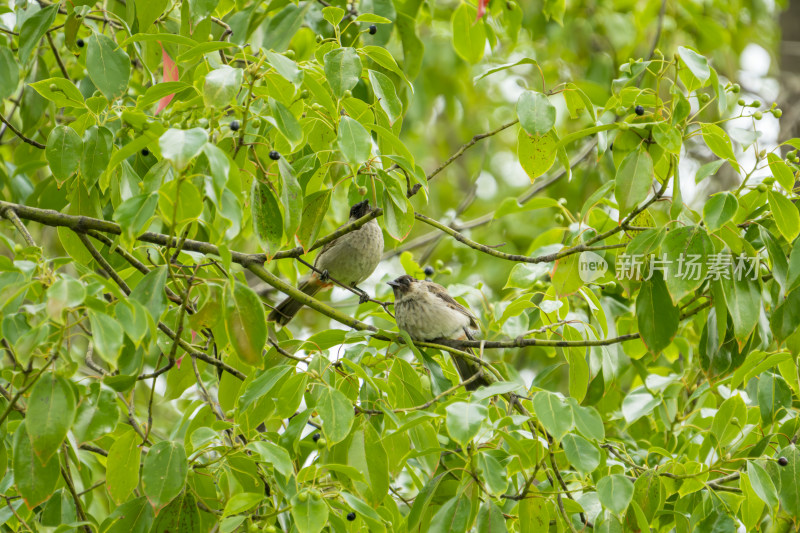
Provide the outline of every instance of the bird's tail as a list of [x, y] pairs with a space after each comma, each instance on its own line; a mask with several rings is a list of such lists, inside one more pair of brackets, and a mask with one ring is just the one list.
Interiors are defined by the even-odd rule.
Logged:
[[[466, 385], [465, 388], [471, 391], [476, 390], [482, 386], [488, 386], [489, 382], [483, 375], [483, 370], [479, 364], [469, 360], [456, 356], [452, 356], [457, 370], [462, 381], [466, 381], [477, 373], [481, 373], [481, 375]], [[470, 340], [475, 340], [469, 332], [465, 329], [463, 338]], [[464, 349], [474, 356], [474, 351], [470, 348]]]
[[[268, 318], [269, 321], [273, 321], [283, 326], [287, 324], [304, 305], [304, 304], [290, 297], [288, 297], [274, 307]], [[322, 289], [330, 285], [321, 281], [316, 273], [302, 281], [298, 289], [309, 296], [313, 296]]]

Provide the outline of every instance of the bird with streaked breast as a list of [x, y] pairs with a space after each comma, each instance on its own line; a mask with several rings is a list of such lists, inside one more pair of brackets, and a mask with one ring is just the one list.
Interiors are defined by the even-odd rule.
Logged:
[[[302, 280], [298, 288], [305, 294], [312, 296], [322, 290], [332, 287], [331, 279], [348, 286], [354, 287], [368, 278], [380, 262], [384, 248], [384, 244], [382, 231], [376, 220], [372, 219], [359, 228], [340, 237], [326, 244], [315, 259], [314, 266], [316, 270]], [[273, 309], [268, 319], [282, 325], [286, 325], [304, 305], [289, 296]], [[348, 223], [354, 222], [371, 212], [369, 201], [365, 200], [352, 206], [350, 210]]]
[[[426, 341], [433, 341], [437, 339], [472, 340], [469, 329], [478, 329], [477, 318], [465, 307], [452, 298], [444, 287], [431, 281], [419, 280], [408, 275], [403, 275], [387, 283], [392, 287], [395, 298], [394, 308], [396, 321], [399, 328], [406, 331], [413, 340]], [[470, 379], [473, 375], [483, 371], [478, 364], [460, 357], [454, 357], [453, 361], [463, 382]], [[466, 385], [467, 390], [474, 390], [490, 383], [481, 375]], [[470, 353], [474, 353], [471, 349], [467, 348]]]

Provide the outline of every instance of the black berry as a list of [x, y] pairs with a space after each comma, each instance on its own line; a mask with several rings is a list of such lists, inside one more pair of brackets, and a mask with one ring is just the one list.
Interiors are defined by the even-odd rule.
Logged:
[[640, 116], [641, 116], [644, 114], [644, 110], [643, 106], [639, 105], [638, 104], [635, 108], [635, 113]]
[[84, 47], [85, 43], [83, 39], [79, 38], [76, 41], [76, 45], [80, 48]]
[[371, 35], [375, 35], [377, 32], [377, 26], [373, 24], [369, 26], [369, 34]]
[[275, 161], [279, 160], [281, 156], [280, 153], [274, 150], [271, 150], [269, 154], [270, 159]]
[[354, 521], [356, 518], [356, 513], [351, 511], [346, 516], [347, 520], [350, 521]]
[[433, 275], [435, 271], [433, 267], [429, 265], [424, 268], [424, 274], [427, 276], [431, 276]]
[[150, 153], [148, 149], [147, 148], [143, 148], [141, 151], [141, 155], [144, 157], [147, 157]]
[[238, 120], [232, 120], [229, 126], [232, 131], [238, 131], [240, 128], [240, 124]]
[[321, 437], [320, 433], [314, 433], [312, 436], [312, 440], [315, 442], [317, 442]]
[[788, 465], [788, 459], [785, 457], [781, 457], [778, 459], [778, 463], [780, 466], [784, 466]]

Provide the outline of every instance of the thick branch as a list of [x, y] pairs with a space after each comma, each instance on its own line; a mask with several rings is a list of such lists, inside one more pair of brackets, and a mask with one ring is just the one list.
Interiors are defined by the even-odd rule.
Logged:
[[[53, 227], [67, 227], [78, 233], [88, 233], [92, 230], [115, 235], [120, 235], [123, 231], [117, 223], [89, 217], [64, 214], [53, 210], [41, 209], [18, 204], [0, 201], [0, 212], [5, 212], [8, 208], [19, 217], [24, 219], [38, 222]], [[383, 213], [381, 209], [376, 209], [352, 223], [346, 224], [330, 234], [317, 240], [307, 251], [312, 251], [342, 236], [359, 228]], [[150, 232], [144, 232], [136, 240], [170, 248], [176, 248], [179, 244], [179, 239], [165, 234]], [[187, 239], [183, 243], [183, 250], [213, 255], [219, 255], [219, 248], [211, 243]], [[267, 259], [265, 254], [249, 254], [231, 251], [233, 262], [246, 266], [252, 263], [264, 263]], [[307, 252], [300, 246], [274, 254], [271, 259], [295, 258], [303, 255]]]

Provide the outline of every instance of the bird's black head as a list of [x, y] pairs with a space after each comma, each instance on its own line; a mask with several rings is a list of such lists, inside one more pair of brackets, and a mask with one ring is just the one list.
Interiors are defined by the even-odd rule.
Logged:
[[407, 292], [410, 288], [412, 284], [419, 281], [409, 275], [402, 275], [394, 280], [386, 283], [393, 288], [395, 295], [399, 294], [403, 294]]
[[350, 210], [349, 216], [351, 220], [354, 220], [362, 217], [369, 213], [371, 209], [368, 200], [365, 200], [360, 202], [353, 205]]

